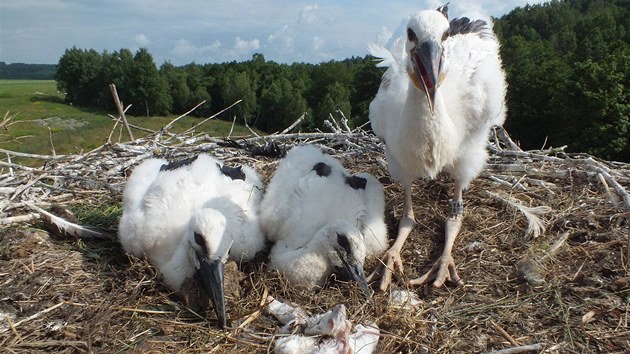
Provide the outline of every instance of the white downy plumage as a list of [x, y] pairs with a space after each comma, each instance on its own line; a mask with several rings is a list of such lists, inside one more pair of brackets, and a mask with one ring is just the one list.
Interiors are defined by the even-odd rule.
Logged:
[[370, 174], [349, 175], [338, 160], [323, 153], [316, 146], [307, 145], [294, 147], [280, 163], [267, 188], [260, 210], [261, 226], [270, 240], [275, 243], [270, 252], [270, 269], [281, 271], [291, 283], [299, 287], [314, 288], [323, 286], [326, 280], [337, 268], [342, 270], [343, 275], [359, 282], [364, 290], [370, 293], [362, 270], [365, 258], [380, 255], [387, 247], [387, 232], [384, 220], [384, 198], [382, 185]]
[[411, 183], [418, 178], [434, 178], [441, 171], [447, 172], [455, 179], [451, 215], [447, 221], [446, 240], [443, 253], [431, 270], [410, 284], [422, 284], [434, 279], [433, 286], [440, 287], [447, 279], [460, 283], [451, 254], [451, 249], [461, 226], [462, 192], [481, 171], [487, 158], [486, 146], [490, 127], [503, 123], [505, 116], [505, 102], [506, 82], [499, 55], [499, 44], [489, 24], [480, 20], [474, 21], [464, 18], [448, 21], [447, 6], [443, 5], [437, 10], [421, 11], [412, 15], [408, 23], [406, 38], [397, 39], [390, 51], [374, 44], [369, 47], [371, 54], [383, 60], [379, 65], [389, 67], [384, 75], [378, 92], [370, 106], [370, 119], [374, 132], [386, 142], [386, 157], [391, 175], [402, 183], [405, 194], [403, 216], [396, 241], [384, 257], [385, 269], [380, 289], [385, 290], [390, 282], [392, 268], [402, 269], [400, 252], [408, 235], [415, 224], [412, 206]]
[[220, 326], [226, 325], [223, 292], [223, 265], [228, 256], [235, 260], [249, 260], [265, 247], [265, 240], [257, 219], [258, 209], [262, 196], [262, 182], [254, 170], [246, 166], [231, 169], [209, 155], [203, 154], [186, 160], [168, 164], [164, 159], [148, 159], [135, 168], [127, 183], [123, 196], [123, 213], [119, 227], [119, 239], [126, 252], [147, 260], [157, 268], [165, 284], [177, 291], [198, 272], [214, 304]]

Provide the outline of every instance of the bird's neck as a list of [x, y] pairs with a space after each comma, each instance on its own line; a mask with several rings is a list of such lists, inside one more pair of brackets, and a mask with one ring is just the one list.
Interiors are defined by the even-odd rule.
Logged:
[[448, 113], [448, 109], [444, 104], [440, 91], [436, 92], [434, 99], [434, 111], [431, 111], [426, 95], [411, 84], [409, 88], [410, 92], [404, 108], [401, 120], [395, 130], [397, 143], [387, 145], [402, 166], [413, 166], [414, 177], [424, 176], [432, 178], [447, 165], [452, 164], [456, 155], [461, 138]]
[[181, 288], [183, 282], [191, 278], [195, 272], [195, 268], [193, 262], [194, 252], [187, 240], [183, 239], [178, 245], [175, 251], [169, 261], [159, 268], [165, 283], [174, 290], [177, 291]]
[[444, 111], [442, 102], [440, 92], [436, 92], [434, 100], [434, 111], [431, 111], [430, 105], [427, 97], [425, 93], [419, 89], [412, 83], [409, 84], [410, 99], [407, 102], [407, 106], [406, 108], [412, 116], [418, 117], [420, 119], [413, 120], [417, 123], [422, 123], [431, 120], [439, 119]]

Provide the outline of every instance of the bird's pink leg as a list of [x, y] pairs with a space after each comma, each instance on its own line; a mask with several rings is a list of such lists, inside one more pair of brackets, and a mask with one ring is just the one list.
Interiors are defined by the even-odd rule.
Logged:
[[402, 274], [403, 270], [403, 266], [400, 253], [405, 242], [408, 236], [416, 224], [413, 210], [412, 201], [411, 184], [403, 186], [404, 192], [404, 198], [403, 215], [400, 221], [398, 232], [398, 234], [394, 243], [385, 254], [382, 259], [382, 271], [381, 280], [379, 288], [382, 292], [386, 290], [390, 284], [393, 272], [399, 270]]
[[439, 288], [448, 280], [461, 286], [463, 283], [457, 273], [454, 261], [452, 257], [452, 249], [456, 238], [460, 230], [463, 217], [462, 190], [460, 183], [455, 180], [455, 187], [453, 199], [450, 201], [451, 205], [451, 213], [446, 221], [445, 234], [445, 245], [441, 256], [436, 261], [430, 270], [420, 277], [409, 282], [412, 285], [422, 285], [433, 280], [433, 287]]

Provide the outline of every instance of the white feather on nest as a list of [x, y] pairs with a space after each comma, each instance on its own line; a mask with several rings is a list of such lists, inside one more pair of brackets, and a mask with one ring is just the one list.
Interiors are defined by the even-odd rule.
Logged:
[[487, 191], [486, 192], [488, 195], [514, 208], [522, 213], [526, 218], [528, 222], [528, 226], [525, 233], [526, 237], [531, 235], [534, 239], [545, 233], [546, 229], [545, 223], [539, 216], [550, 212], [552, 209], [547, 206], [530, 207], [523, 204], [518, 200], [508, 196], [503, 196]]

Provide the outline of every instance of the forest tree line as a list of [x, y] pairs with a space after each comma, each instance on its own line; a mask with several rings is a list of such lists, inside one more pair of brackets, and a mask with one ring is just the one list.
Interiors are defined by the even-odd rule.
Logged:
[[28, 80], [53, 80], [55, 77], [56, 69], [56, 65], [52, 64], [36, 64], [14, 63], [8, 64], [0, 60], [0, 79], [13, 80], [23, 79]]
[[66, 93], [66, 100], [75, 104], [109, 110], [115, 109], [108, 84], [115, 83], [120, 99], [126, 104], [133, 103], [128, 113], [141, 116], [183, 114], [202, 101], [207, 102], [192, 112], [192, 116], [207, 117], [241, 99], [224, 118], [237, 117], [239, 123], [246, 123], [268, 133], [284, 129], [306, 112], [307, 116], [302, 127], [305, 131], [321, 127], [330, 114], [340, 109], [354, 126], [368, 122], [367, 108], [378, 87], [382, 71], [375, 67], [372, 58], [353, 58], [340, 61], [332, 61], [316, 65], [300, 63], [289, 65], [267, 61], [262, 54], [254, 54], [250, 61], [215, 64], [189, 64], [178, 68], [168, 61], [157, 68], [150, 53], [142, 47], [134, 54], [126, 48], [119, 51], [98, 53], [94, 50], [72, 48], [67, 50], [60, 60], [57, 71], [58, 88]]
[[[567, 151], [590, 153], [606, 159], [630, 161], [630, 37], [630, 0], [555, 0], [548, 3], [517, 8], [499, 19], [494, 19], [494, 27], [501, 42], [501, 52], [508, 82], [506, 129], [526, 149], [568, 145]], [[316, 64], [296, 63], [289, 65], [266, 60], [262, 54], [256, 54], [248, 61], [211, 64], [191, 64], [177, 67], [167, 61], [158, 68], [147, 49], [140, 49], [134, 53], [127, 49], [113, 52], [102, 52], [74, 47], [65, 51], [58, 64], [56, 77], [58, 88], [66, 93], [66, 100], [78, 105], [115, 110], [107, 84], [115, 83], [125, 104], [133, 103], [130, 113], [137, 115], [183, 114], [201, 101], [207, 101], [192, 114], [206, 118], [238, 100], [243, 100], [232, 109], [226, 119], [234, 117], [263, 131], [272, 132], [284, 129], [305, 112], [307, 116], [301, 130], [320, 129], [330, 113], [340, 110], [349, 118], [352, 127], [368, 122], [368, 106], [378, 89], [383, 69], [376, 68], [374, 60], [370, 56]]]

